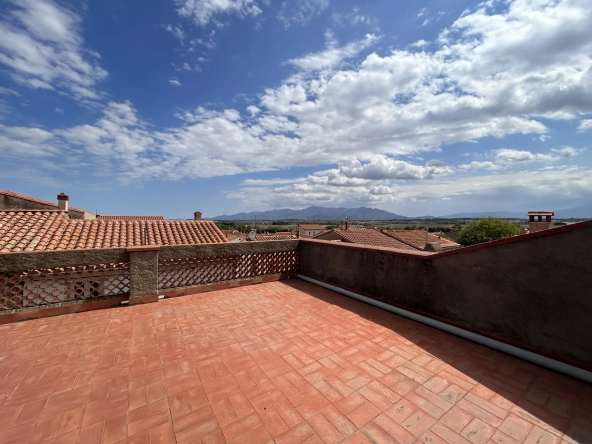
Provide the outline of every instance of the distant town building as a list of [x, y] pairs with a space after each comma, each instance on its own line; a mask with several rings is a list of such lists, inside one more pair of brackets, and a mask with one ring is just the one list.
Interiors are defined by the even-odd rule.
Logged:
[[301, 235], [315, 236], [325, 231], [325, 227], [321, 225], [315, 224], [305, 224], [303, 225], [299, 225], [299, 231]]

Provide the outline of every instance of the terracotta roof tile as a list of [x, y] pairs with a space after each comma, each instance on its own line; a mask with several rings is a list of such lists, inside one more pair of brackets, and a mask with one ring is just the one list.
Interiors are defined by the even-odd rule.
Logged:
[[[385, 230], [384, 233], [400, 241], [408, 244], [420, 250], [424, 250], [426, 243], [426, 231], [422, 230]], [[462, 247], [459, 244], [431, 233], [428, 233], [428, 242], [438, 242], [442, 246], [443, 250], [448, 250]]]
[[381, 230], [374, 228], [348, 228], [347, 230], [337, 229], [333, 231], [344, 239], [352, 243], [359, 244], [407, 250], [418, 250], [414, 247], [385, 234]]
[[21, 210], [19, 211], [0, 211], [0, 253], [9, 252], [104, 248], [128, 247], [146, 245], [173, 245], [219, 243], [227, 242], [225, 236], [212, 221], [201, 221], [189, 220], [185, 221], [111, 220], [86, 220], [68, 219], [62, 211]]
[[102, 216], [98, 216], [95, 218], [102, 220], [154, 220], [165, 220], [164, 216], [108, 216], [100, 215]]
[[[16, 198], [53, 207], [57, 209], [58, 205], [55, 203], [47, 201], [30, 196], [12, 192], [7, 190], [0, 190], [0, 194], [9, 196], [10, 197]], [[85, 213], [85, 210], [80, 209], [72, 207], [69, 207], [69, 211], [80, 213]]]
[[297, 239], [296, 234], [289, 233], [285, 233], [277, 232], [279, 233], [261, 234], [257, 234], [256, 237], [256, 241], [263, 241], [282, 240]]
[[324, 230], [325, 228], [324, 226], [316, 224], [309, 224], [305, 225], [300, 225], [300, 228], [307, 230]]

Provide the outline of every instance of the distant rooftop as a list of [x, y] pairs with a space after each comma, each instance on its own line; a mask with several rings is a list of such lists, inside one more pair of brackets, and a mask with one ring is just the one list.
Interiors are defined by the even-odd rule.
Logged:
[[0, 211], [0, 252], [39, 251], [76, 249], [128, 247], [146, 245], [182, 245], [226, 242], [225, 236], [212, 221], [123, 220], [80, 220], [67, 218], [65, 212], [59, 211], [25, 210]]
[[159, 220], [165, 220], [165, 216], [120, 216], [114, 215], [116, 216], [111, 216], [97, 215], [97, 219], [102, 220], [126, 220], [130, 221], [137, 220], [150, 220], [154, 221]]

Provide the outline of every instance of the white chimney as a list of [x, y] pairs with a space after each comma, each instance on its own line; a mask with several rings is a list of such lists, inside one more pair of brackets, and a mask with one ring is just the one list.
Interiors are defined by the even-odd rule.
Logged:
[[201, 220], [202, 216], [202, 213], [198, 211], [196, 212], [194, 212], [194, 220]]
[[69, 196], [62, 192], [58, 196], [57, 194], [58, 205], [58, 209], [62, 211], [68, 211], [68, 208]]

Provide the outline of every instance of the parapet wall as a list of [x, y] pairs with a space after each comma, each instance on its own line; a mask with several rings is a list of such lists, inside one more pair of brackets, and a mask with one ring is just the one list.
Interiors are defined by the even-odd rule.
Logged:
[[592, 221], [568, 226], [429, 256], [332, 242], [301, 240], [300, 273], [357, 292], [451, 323], [580, 367], [592, 368], [592, 262], [589, 257], [592, 250]]

